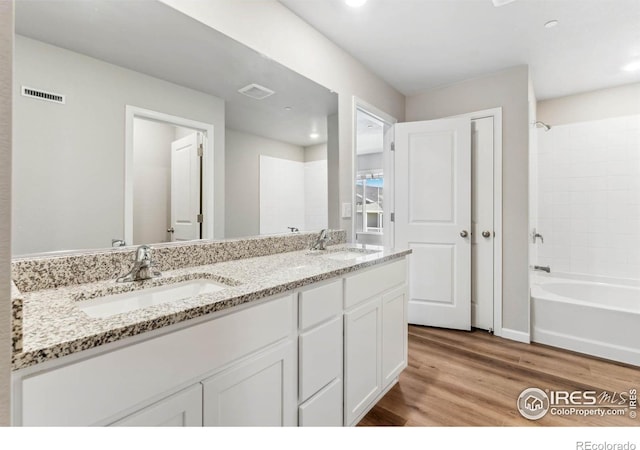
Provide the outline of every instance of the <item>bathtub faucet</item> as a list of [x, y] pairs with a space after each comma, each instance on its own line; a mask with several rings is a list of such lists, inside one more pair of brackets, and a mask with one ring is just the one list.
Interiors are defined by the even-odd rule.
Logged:
[[550, 273], [550, 267], [548, 266], [541, 266], [535, 265], [534, 268], [534, 270], [544, 271], [545, 272]]

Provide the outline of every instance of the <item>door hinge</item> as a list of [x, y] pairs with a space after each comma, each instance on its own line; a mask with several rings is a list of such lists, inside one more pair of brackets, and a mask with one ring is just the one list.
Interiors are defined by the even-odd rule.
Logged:
[[199, 157], [203, 157], [204, 150], [203, 149], [203, 145], [201, 142], [198, 146], [198, 155]]
[[390, 215], [390, 220], [391, 222], [395, 222], [395, 214], [393, 211]]
[[203, 214], [198, 214], [197, 217], [197, 222], [199, 223], [203, 223]]
[[391, 142], [391, 146], [390, 147], [391, 151], [395, 151], [395, 142]]

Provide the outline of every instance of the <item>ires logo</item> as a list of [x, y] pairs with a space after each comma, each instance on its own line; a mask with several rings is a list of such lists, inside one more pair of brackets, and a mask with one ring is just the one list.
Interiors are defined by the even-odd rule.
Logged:
[[555, 406], [577, 405], [582, 406], [596, 405], [598, 402], [598, 396], [596, 391], [549, 391], [548, 393], [551, 404]]
[[623, 416], [628, 413], [630, 418], [635, 419], [637, 415], [637, 389], [631, 389], [626, 392], [620, 392], [585, 390], [568, 391], [564, 390], [543, 390], [536, 388], [526, 388], [520, 395], [517, 402], [517, 406], [521, 415], [530, 420], [539, 420], [548, 413], [554, 415], [577, 415], [581, 416], [596, 415], [600, 416], [611, 415]]

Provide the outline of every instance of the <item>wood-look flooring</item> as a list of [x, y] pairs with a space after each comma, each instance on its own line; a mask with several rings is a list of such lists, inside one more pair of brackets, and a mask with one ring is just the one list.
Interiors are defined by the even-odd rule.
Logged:
[[[398, 382], [360, 422], [359, 426], [640, 426], [640, 418], [631, 419], [628, 412], [625, 416], [584, 417], [574, 415], [562, 416], [547, 414], [541, 420], [533, 421], [522, 418], [515, 405], [522, 390], [531, 387], [553, 390], [589, 390], [615, 392], [627, 392], [632, 388], [640, 389], [640, 368], [604, 360], [539, 344], [524, 344], [500, 338], [480, 330], [467, 332], [416, 326], [409, 326], [409, 365], [401, 375]], [[640, 413], [640, 401], [637, 412]]]

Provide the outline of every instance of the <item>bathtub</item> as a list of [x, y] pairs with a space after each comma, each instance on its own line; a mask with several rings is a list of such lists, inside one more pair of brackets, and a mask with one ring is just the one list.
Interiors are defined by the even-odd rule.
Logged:
[[539, 275], [531, 290], [532, 326], [532, 341], [621, 362], [640, 366], [640, 286], [631, 284], [616, 284]]

